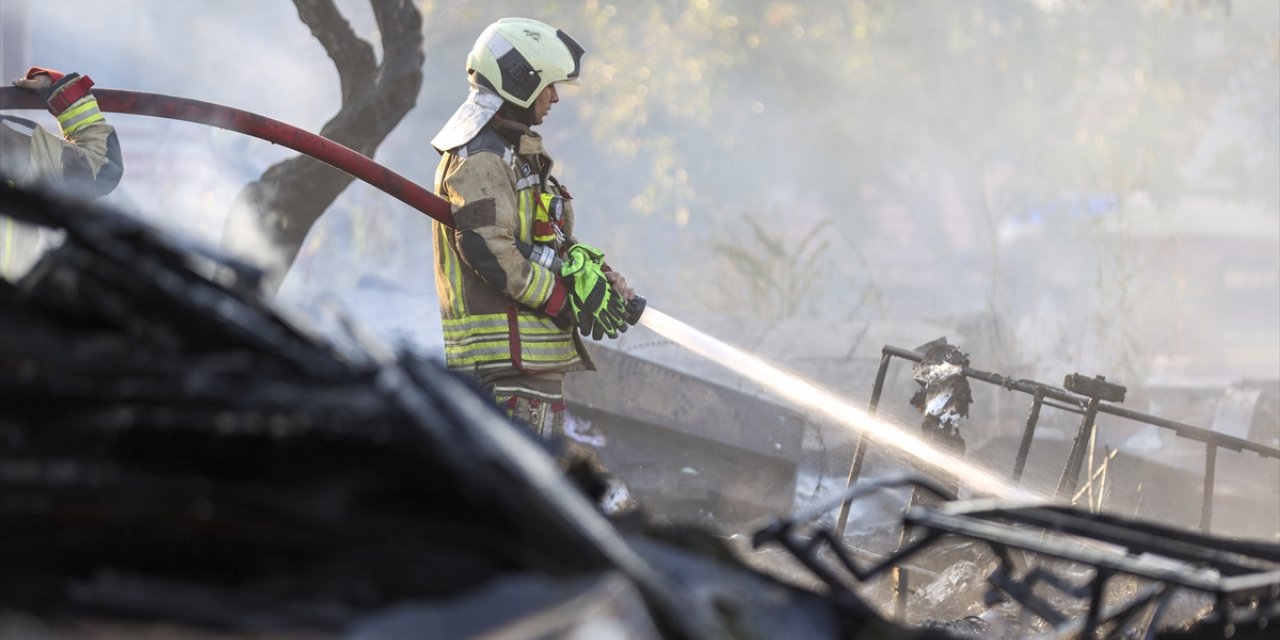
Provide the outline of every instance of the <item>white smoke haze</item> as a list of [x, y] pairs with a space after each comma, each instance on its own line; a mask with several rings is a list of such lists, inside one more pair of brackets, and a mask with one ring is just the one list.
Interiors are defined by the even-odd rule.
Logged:
[[[1139, 107], [1166, 122], [1181, 115], [1210, 118], [1209, 126], [1190, 121], [1177, 171], [1184, 181], [1204, 183], [1201, 194], [1157, 201], [1141, 190], [1092, 193], [1068, 189], [1037, 195], [1007, 191], [1010, 185], [1063, 180], [1018, 176], [1019, 171], [1095, 174], [1111, 170], [1086, 157], [1046, 167], [1007, 165], [995, 146], [1050, 141], [1003, 139], [1020, 131], [1003, 122], [975, 120], [974, 105], [1038, 95], [1033, 75], [1012, 91], [985, 71], [922, 56], [893, 89], [926, 119], [911, 124], [920, 130], [876, 139], [835, 139], [846, 130], [829, 126], [848, 119], [898, 126], [889, 100], [860, 95], [838, 77], [809, 85], [809, 95], [772, 95], [768, 87], [739, 82], [714, 84], [715, 94], [675, 96], [703, 106], [707, 117], [691, 114], [672, 147], [677, 155], [733, 136], [756, 136], [748, 153], [720, 159], [715, 172], [671, 163], [644, 168], [644, 120], [657, 118], [654, 92], [691, 86], [687, 69], [647, 67], [629, 84], [620, 47], [638, 39], [630, 33], [619, 43], [581, 36], [590, 45], [583, 87], [570, 92], [543, 129], [566, 182], [578, 186], [581, 235], [604, 247], [649, 295], [693, 321], [747, 325], [741, 337], [748, 341], [777, 328], [774, 312], [785, 300], [760, 299], [741, 263], [712, 254], [711, 244], [726, 240], [760, 252], [741, 218], [750, 213], [787, 247], [824, 221], [826, 247], [808, 273], [792, 261], [793, 276], [818, 282], [785, 316], [829, 323], [995, 316], [1003, 339], [987, 361], [1010, 365], [1049, 363], [1034, 373], [1055, 378], [1063, 365], [1121, 376], [1280, 377], [1280, 319], [1276, 252], [1264, 252], [1211, 278], [1177, 271], [1178, 253], [1216, 251], [1240, 238], [1280, 239], [1275, 204], [1254, 193], [1214, 193], [1223, 148], [1243, 164], [1275, 162], [1274, 52], [1228, 40], [1257, 16], [1237, 7], [1235, 16], [1203, 18], [1205, 35], [1185, 45], [1201, 49], [1206, 66], [1235, 62], [1221, 95], [1191, 96], [1212, 106], [1199, 109], [1141, 105], [1138, 87], [1158, 84], [1160, 51], [1138, 51], [1132, 65], [1102, 65], [1093, 83], [1075, 88], [1083, 113], [1027, 112], [1047, 129], [1065, 129], [1105, 146], [1124, 132], [1107, 123]], [[316, 131], [339, 107], [336, 72], [289, 2], [231, 1], [208, 5], [154, 1], [45, 3], [11, 0], [5, 8], [27, 12], [30, 62], [93, 74], [99, 85], [180, 95], [239, 107]], [[130, 165], [121, 195], [158, 222], [213, 240], [238, 189], [291, 151], [194, 125], [115, 115]], [[478, 2], [427, 11], [427, 75], [419, 105], [381, 147], [377, 159], [428, 186], [437, 156], [425, 144], [466, 90], [459, 70], [473, 34], [497, 16], [528, 13], [517, 3]], [[409, 233], [389, 232], [409, 244], [426, 243], [406, 206], [377, 194], [354, 205], [357, 182], [315, 228], [318, 235], [355, 209], [378, 209], [362, 227], [409, 225]], [[871, 183], [849, 201], [842, 172], [863, 170], [840, 155], [875, 156], [883, 143], [898, 148], [883, 184]], [[1052, 70], [1076, 52], [1035, 41], [1018, 50], [1027, 61], [1003, 61], [1024, 74]], [[355, 284], [361, 268], [332, 248], [310, 252], [325, 280], [334, 288]], [[368, 269], [411, 290], [432, 289], [415, 260], [430, 257], [414, 248], [412, 266], [363, 261]], [[1019, 12], [974, 2], [964, 21], [988, 24], [992, 39], [1018, 28]], [[705, 43], [704, 70], [753, 45], [752, 36], [736, 33], [733, 40]], [[367, 2], [349, 0], [337, 3], [359, 34], [378, 42]], [[560, 8], [546, 19], [576, 26], [611, 8], [588, 2]], [[1116, 44], [1124, 36], [1099, 28], [1090, 49], [1101, 59], [1136, 55]], [[1224, 315], [1222, 298], [1247, 295], [1260, 288], [1259, 307]], [[1180, 235], [1178, 217], [1229, 218]], [[612, 123], [616, 134], [599, 143], [579, 134]], [[912, 44], [885, 43], [874, 51], [901, 58]], [[617, 105], [606, 102], [620, 86], [642, 89]], [[922, 18], [904, 10], [878, 19], [910, 21]], [[763, 2], [785, 20], [788, 4]], [[916, 196], [901, 194], [902, 182], [918, 184]], [[914, 90], [921, 79], [946, 83]], [[1069, 5], [1053, 5], [1048, 11], [1071, 14]], [[796, 26], [797, 46], [804, 46], [804, 27]], [[64, 20], [65, 15], [93, 15], [94, 20]], [[623, 109], [615, 123], [602, 110]], [[1275, 15], [1262, 21], [1275, 35]], [[1068, 152], [1044, 147], [1044, 157]], [[1147, 22], [1169, 21], [1157, 12]], [[708, 10], [730, 11], [732, 2]]]
[[[1280, 380], [1280, 6], [1273, 2], [849, 2], [559, 2], [543, 13], [538, 4], [476, 0], [462, 3], [424, 3], [426, 74], [418, 104], [379, 148], [375, 159], [430, 189], [438, 157], [428, 142], [466, 94], [463, 62], [476, 34], [497, 17], [522, 14], [560, 25], [587, 47], [582, 86], [565, 91], [542, 130], [579, 215], [578, 238], [597, 245], [657, 309], [775, 361], [857, 402], [865, 399], [882, 344], [912, 347], [943, 335], [971, 355], [974, 367], [1058, 384], [1067, 373], [1102, 374], [1131, 388], [1218, 388], [1246, 379]], [[29, 41], [24, 62], [92, 75], [99, 86], [162, 93], [227, 104], [316, 131], [340, 108], [337, 73], [288, 0], [50, 2], [4, 0], [5, 17], [25, 14]], [[429, 219], [357, 180], [316, 224], [276, 300], [312, 312], [335, 300], [390, 341], [439, 354], [440, 338], [432, 274]], [[162, 227], [218, 244], [227, 212], [242, 187], [292, 151], [196, 125], [109, 114], [119, 130], [127, 171], [114, 199]], [[637, 328], [621, 343], [630, 351], [716, 378], [724, 373]], [[1128, 407], [1207, 426], [1217, 410], [1135, 395]], [[973, 431], [994, 411], [1018, 425], [1027, 401], [976, 387]], [[359, 35], [378, 43], [367, 1], [336, 2]], [[1076, 418], [1045, 413], [1044, 433], [1071, 434]], [[912, 409], [887, 397], [881, 411], [916, 424]], [[267, 264], [266, 244], [249, 236], [236, 243]], [[1280, 442], [1280, 424], [1249, 436], [1269, 445]], [[899, 364], [887, 394], [911, 387]], [[1124, 432], [1124, 447], [1137, 447], [1155, 435]]]
[[[99, 87], [145, 91], [207, 101], [244, 109], [316, 132], [341, 106], [336, 70], [289, 2], [235, 0], [216, 4], [135, 0], [105, 4], [75, 1], [59, 4], [13, 0], [5, 2], [6, 19], [26, 19], [28, 42], [26, 59], [5, 68], [31, 64], [90, 75]], [[121, 138], [127, 173], [122, 184], [107, 200], [161, 227], [216, 247], [221, 243], [234, 255], [266, 269], [281, 269], [283, 264], [266, 237], [251, 225], [223, 229], [238, 192], [273, 164], [297, 154], [291, 150], [235, 133], [189, 123], [122, 114], [107, 114]], [[356, 265], [333, 246], [321, 260], [342, 264], [343, 277], [311, 279], [315, 241], [310, 243], [280, 294], [280, 303], [306, 306], [321, 294], [352, 288], [363, 273], [378, 273], [378, 264]], [[313, 234], [323, 237], [333, 221], [362, 206], [379, 210], [369, 217], [414, 215], [398, 202], [357, 182], [342, 195]], [[368, 2], [340, 2], [340, 8], [356, 32], [378, 48], [377, 32]], [[440, 339], [436, 330], [413, 333], [427, 350]], [[27, 113], [45, 125], [57, 129], [47, 114]], [[414, 237], [426, 241], [423, 225], [416, 225]], [[429, 279], [412, 287], [429, 294]], [[84, 20], [66, 20], [67, 15], [94, 16]], [[389, 282], [401, 279], [403, 274], [383, 275]], [[371, 251], [363, 257], [376, 259], [380, 254]], [[430, 278], [429, 269], [416, 277]]]

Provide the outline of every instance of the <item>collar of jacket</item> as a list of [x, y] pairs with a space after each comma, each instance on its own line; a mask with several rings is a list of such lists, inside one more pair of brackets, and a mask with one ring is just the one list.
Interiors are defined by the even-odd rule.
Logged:
[[495, 115], [490, 121], [490, 125], [494, 127], [504, 138], [510, 141], [515, 141], [516, 153], [522, 156], [546, 156], [540, 135], [524, 124]]

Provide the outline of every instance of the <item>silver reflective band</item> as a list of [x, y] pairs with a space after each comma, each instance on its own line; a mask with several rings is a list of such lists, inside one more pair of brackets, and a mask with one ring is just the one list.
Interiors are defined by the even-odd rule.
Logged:
[[487, 44], [487, 48], [495, 58], [500, 58], [515, 47], [500, 34], [495, 32]]
[[547, 246], [541, 245], [537, 245], [532, 249], [530, 257], [531, 261], [544, 267], [556, 274], [560, 273], [562, 263], [555, 254], [554, 250]]

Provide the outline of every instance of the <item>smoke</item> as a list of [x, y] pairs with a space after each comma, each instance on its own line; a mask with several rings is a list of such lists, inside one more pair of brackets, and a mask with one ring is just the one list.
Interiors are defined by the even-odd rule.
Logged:
[[[337, 89], [332, 67], [288, 3], [228, 2], [211, 12], [207, 6], [179, 3], [132, 1], [107, 4], [74, 1], [58, 5], [20, 0], [5, 3], [7, 12], [26, 18], [29, 59], [22, 62], [92, 76], [97, 86], [153, 92], [223, 103], [316, 129], [334, 106]], [[217, 245], [222, 225], [236, 193], [269, 165], [293, 154], [261, 141], [233, 138], [238, 135], [187, 123], [108, 113], [121, 138], [126, 170], [122, 183], [109, 200], [160, 226]], [[271, 261], [260, 240], [247, 236], [242, 244], [253, 260]], [[56, 130], [53, 119], [43, 116], [42, 124]], [[67, 20], [67, 15], [89, 16], [93, 19]]]
[[[1258, 5], [1188, 9], [1156, 2], [991, 4], [972, 0], [937, 11], [918, 3], [674, 3], [658, 12], [586, 1], [539, 16], [562, 26], [588, 46], [582, 87], [566, 93], [542, 133], [578, 203], [580, 237], [604, 248], [612, 264], [667, 310], [711, 328], [749, 324], [752, 341], [797, 317], [873, 333], [881, 323], [934, 321], [990, 366], [1044, 378], [1060, 377], [1064, 367], [1108, 374], [1135, 384], [1154, 377], [1280, 377], [1280, 224], [1274, 176], [1280, 131], [1274, 44], [1280, 37], [1278, 9]], [[29, 63], [89, 73], [103, 86], [153, 91], [224, 103], [316, 130], [339, 106], [337, 74], [289, 2], [231, 0], [218, 6], [139, 0], [102, 5], [79, 0], [56, 4], [10, 0], [5, 16], [26, 16]], [[289, 151], [199, 127], [116, 115], [128, 166], [120, 197], [151, 220], [215, 243], [235, 193]], [[353, 185], [312, 232], [325, 241], [305, 251], [281, 297], [302, 300], [320, 287], [349, 290], [366, 273], [431, 296], [426, 227], [401, 204]], [[467, 92], [461, 64], [478, 31], [497, 16], [528, 14], [524, 5], [488, 0], [426, 10], [427, 78], [416, 108], [379, 149], [378, 160], [428, 185], [438, 158], [426, 143]], [[749, 268], [787, 262], [780, 294], [761, 297]], [[378, 43], [367, 1], [337, 2], [357, 33]], [[351, 255], [364, 231], [391, 239], [353, 264]], [[730, 242], [763, 259], [755, 265], [713, 248]], [[786, 254], [821, 227], [814, 255]], [[264, 241], [235, 241], [271, 265]], [[767, 237], [757, 238], [743, 220], [763, 222]], [[914, 345], [936, 335], [903, 336], [895, 341]], [[712, 295], [690, 294], [712, 281]]]
[[[559, 176], [575, 196], [578, 238], [605, 249], [610, 263], [660, 309], [853, 397], [866, 397], [881, 345], [912, 346], [945, 335], [983, 369], [1052, 382], [1069, 373], [1102, 374], [1133, 389], [1169, 383], [1218, 385], [1242, 378], [1280, 379], [1280, 7], [1276, 3], [1088, 2], [781, 2], [561, 3], [549, 9], [500, 0], [424, 4], [427, 63], [418, 105], [377, 151], [380, 163], [429, 186], [439, 157], [427, 143], [467, 93], [463, 62], [477, 33], [498, 16], [531, 14], [563, 28], [587, 47], [581, 86], [565, 93], [542, 131]], [[24, 15], [27, 36], [23, 62], [90, 74], [103, 87], [144, 90], [229, 104], [316, 131], [339, 107], [340, 88], [332, 65], [288, 1], [228, 0], [216, 4], [145, 0], [113, 2], [5, 0], [5, 28]], [[393, 199], [355, 182], [315, 226], [277, 298], [288, 305], [333, 298], [389, 336], [425, 350], [439, 350], [428, 220]], [[126, 177], [114, 198], [160, 226], [218, 245], [226, 216], [239, 190], [292, 151], [193, 125], [114, 115], [125, 157]], [[367, 1], [336, 2], [357, 33], [377, 43]], [[980, 415], [1021, 422], [1026, 407], [982, 396], [973, 413]], [[269, 245], [250, 228], [233, 240], [263, 266], [275, 264]], [[1128, 405], [1158, 414], [1169, 406]]]
[[[25, 38], [26, 48], [5, 47], [4, 69], [37, 65], [90, 75], [99, 87], [145, 91], [225, 104], [316, 131], [340, 108], [340, 90], [334, 66], [289, 2], [234, 0], [217, 5], [141, 0], [104, 4], [74, 0], [56, 6], [24, 0], [5, 1], [6, 38], [13, 27]], [[106, 114], [120, 136], [126, 170], [121, 185], [106, 201], [170, 232], [226, 250], [266, 271], [282, 274], [287, 266], [258, 226], [229, 215], [241, 190], [270, 166], [296, 154], [290, 150], [238, 134], [193, 124], [124, 114]], [[315, 300], [353, 297], [358, 283], [372, 275], [413, 293], [430, 295], [430, 252], [426, 225], [397, 200], [355, 184], [340, 197], [314, 229], [277, 301], [315, 313]], [[434, 312], [434, 302], [413, 303], [401, 322], [386, 323], [398, 310], [372, 308], [367, 304], [346, 304], [357, 315], [367, 314], [430, 351], [438, 340], [438, 320], [423, 319], [424, 311]], [[337, 2], [355, 32], [378, 48], [377, 30], [367, 1]], [[415, 165], [396, 169], [426, 182], [433, 168]], [[58, 126], [48, 114], [23, 113], [55, 131]], [[406, 330], [414, 321], [426, 328], [422, 331]], [[93, 19], [67, 20], [67, 15], [89, 16]]]

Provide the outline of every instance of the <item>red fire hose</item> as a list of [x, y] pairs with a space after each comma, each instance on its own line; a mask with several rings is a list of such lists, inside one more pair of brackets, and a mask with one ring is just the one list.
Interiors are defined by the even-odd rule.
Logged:
[[[326, 163], [387, 193], [421, 212], [450, 227], [454, 224], [451, 207], [447, 202], [417, 184], [346, 146], [286, 123], [235, 108], [202, 101], [151, 93], [96, 88], [92, 91], [102, 111], [150, 116], [196, 123], [228, 130], [259, 138], [291, 149]], [[35, 92], [15, 87], [0, 87], [0, 109], [46, 109], [45, 103]]]

